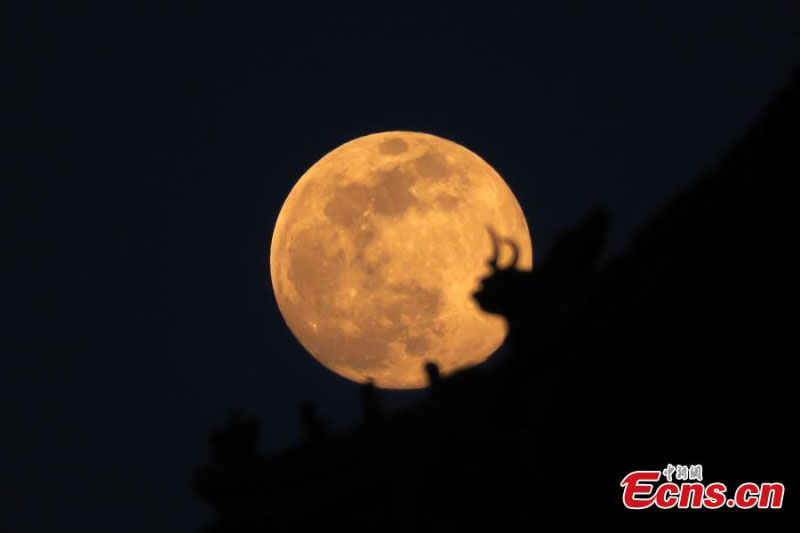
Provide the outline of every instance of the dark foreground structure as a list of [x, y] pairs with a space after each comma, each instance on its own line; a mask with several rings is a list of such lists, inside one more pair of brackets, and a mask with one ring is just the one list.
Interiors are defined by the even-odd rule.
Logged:
[[555, 244], [533, 274], [498, 269], [475, 297], [486, 310], [506, 315], [510, 324], [510, 355], [496, 364], [441, 379], [435, 367], [427, 367], [432, 385], [428, 400], [403, 412], [383, 416], [374, 389], [364, 386], [364, 424], [348, 433], [329, 436], [309, 405], [302, 410], [310, 438], [305, 444], [265, 458], [254, 453], [258, 427], [254, 420], [236, 418], [212, 435], [213, 461], [195, 474], [196, 492], [215, 506], [218, 519], [207, 531], [302, 531], [314, 526], [325, 531], [567, 531], [614, 526], [615, 530], [672, 530], [697, 523], [716, 527], [751, 526], [772, 531], [792, 513], [792, 486], [788, 484], [784, 510], [627, 510], [622, 506], [620, 480], [632, 470], [662, 470], [667, 464], [702, 465], [705, 483], [720, 481], [732, 488], [743, 482], [786, 482], [795, 421], [788, 413], [795, 376], [786, 366], [794, 355], [796, 203], [786, 189], [800, 177], [800, 80], [797, 73], [748, 133], [719, 164], [671, 202], [636, 238], [628, 250], [596, 269], [606, 225], [604, 212], [596, 210]]

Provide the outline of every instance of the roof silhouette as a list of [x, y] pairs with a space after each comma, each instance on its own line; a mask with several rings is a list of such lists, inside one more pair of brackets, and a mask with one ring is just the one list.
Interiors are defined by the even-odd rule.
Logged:
[[673, 527], [657, 517], [643, 520], [621, 507], [619, 481], [631, 470], [656, 469], [677, 461], [705, 465], [707, 475], [729, 483], [780, 481], [789, 455], [789, 432], [784, 415], [791, 383], [785, 368], [790, 317], [775, 301], [788, 292], [795, 238], [789, 239], [794, 202], [783, 191], [784, 183], [800, 175], [796, 150], [800, 143], [800, 74], [796, 71], [791, 83], [774, 98], [762, 117], [719, 163], [682, 192], [639, 232], [628, 249], [596, 268], [607, 221], [602, 211], [594, 211], [556, 243], [532, 274], [497, 269], [476, 299], [489, 310], [508, 315], [514, 342], [511, 356], [491, 367], [480, 366], [446, 378], [429, 366], [432, 385], [427, 401], [395, 414], [382, 413], [374, 388], [364, 386], [365, 424], [341, 435], [319, 433], [314, 413], [304, 408], [310, 440], [276, 455], [260, 456], [243, 451], [238, 461], [215, 460], [195, 473], [196, 493], [214, 504], [218, 519], [207, 531], [301, 530], [309, 526], [324, 526], [326, 530], [453, 531], [483, 527], [493, 531], [571, 529], [612, 524], [623, 529]]

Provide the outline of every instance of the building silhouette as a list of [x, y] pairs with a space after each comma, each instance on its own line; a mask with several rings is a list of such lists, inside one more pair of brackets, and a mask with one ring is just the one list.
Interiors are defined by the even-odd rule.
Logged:
[[[797, 72], [744, 137], [720, 162], [665, 206], [623, 252], [597, 267], [607, 222], [602, 210], [593, 211], [555, 244], [533, 274], [498, 270], [475, 298], [486, 309], [510, 317], [512, 354], [498, 363], [442, 378], [434, 365], [426, 368], [432, 385], [427, 400], [398, 413], [383, 413], [372, 385], [363, 386], [364, 424], [342, 434], [329, 435], [310, 405], [301, 409], [309, 440], [280, 453], [262, 457], [254, 452], [256, 421], [235, 418], [213, 434], [214, 459], [195, 473], [196, 493], [214, 505], [217, 520], [207, 531], [302, 531], [314, 526], [329, 531], [462, 531], [581, 530], [611, 525], [624, 530], [675, 530], [677, 513], [629, 512], [621, 505], [620, 481], [630, 470], [661, 469], [669, 463], [703, 464], [707, 478], [728, 483], [784, 481], [793, 431], [786, 415], [792, 376], [786, 369], [791, 352], [795, 238], [793, 219], [798, 207], [786, 188], [800, 176], [800, 78]], [[742, 515], [726, 511], [694, 512], [694, 522], [741, 524]], [[758, 516], [766, 529], [786, 516], [780, 511]]]

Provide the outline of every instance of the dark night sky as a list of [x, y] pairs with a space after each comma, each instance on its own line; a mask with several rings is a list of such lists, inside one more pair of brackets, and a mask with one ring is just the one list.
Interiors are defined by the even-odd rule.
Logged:
[[116, 1], [93, 11], [62, 8], [33, 13], [19, 3], [3, 19], [3, 123], [11, 138], [3, 143], [4, 292], [13, 302], [4, 324], [0, 380], [0, 530], [186, 531], [208, 522], [211, 510], [191, 492], [191, 470], [209, 457], [205, 434], [235, 405], [261, 417], [261, 450], [274, 450], [301, 438], [296, 409], [302, 400], [314, 400], [337, 429], [359, 419], [357, 388], [318, 365], [294, 340], [277, 311], [267, 274], [267, 244], [282, 201], [298, 177], [327, 151], [352, 138], [381, 130], [402, 129], [433, 133], [459, 142], [485, 158], [504, 176], [526, 211], [538, 252], [593, 204], [606, 204], [613, 215], [615, 248], [698, 172], [709, 167], [746, 128], [800, 60], [800, 9], [793, 2], [736, 2], [667, 2], [559, 2], [522, 12], [496, 9], [491, 12], [384, 6], [351, 13], [338, 4], [324, 13], [307, 6], [294, 13], [277, 12], [264, 1], [245, 9], [182, 7], [123, 10]]

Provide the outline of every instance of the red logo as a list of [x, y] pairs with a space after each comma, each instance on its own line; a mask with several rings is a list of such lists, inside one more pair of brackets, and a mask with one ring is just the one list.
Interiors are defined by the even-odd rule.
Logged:
[[[690, 467], [670, 464], [662, 471], [635, 471], [628, 474], [622, 481], [623, 493], [622, 497], [623, 503], [628, 509], [639, 510], [655, 506], [660, 509], [718, 509], [724, 507], [743, 509], [778, 509], [782, 508], [785, 486], [780, 482], [760, 483], [745, 482], [738, 486], [731, 497], [727, 497], [727, 488], [724, 483], [715, 482], [706, 484], [702, 482], [702, 465], [694, 465]], [[677, 481], [684, 481], [679, 484], [672, 481], [673, 473]], [[663, 474], [665, 481], [659, 484]]]

